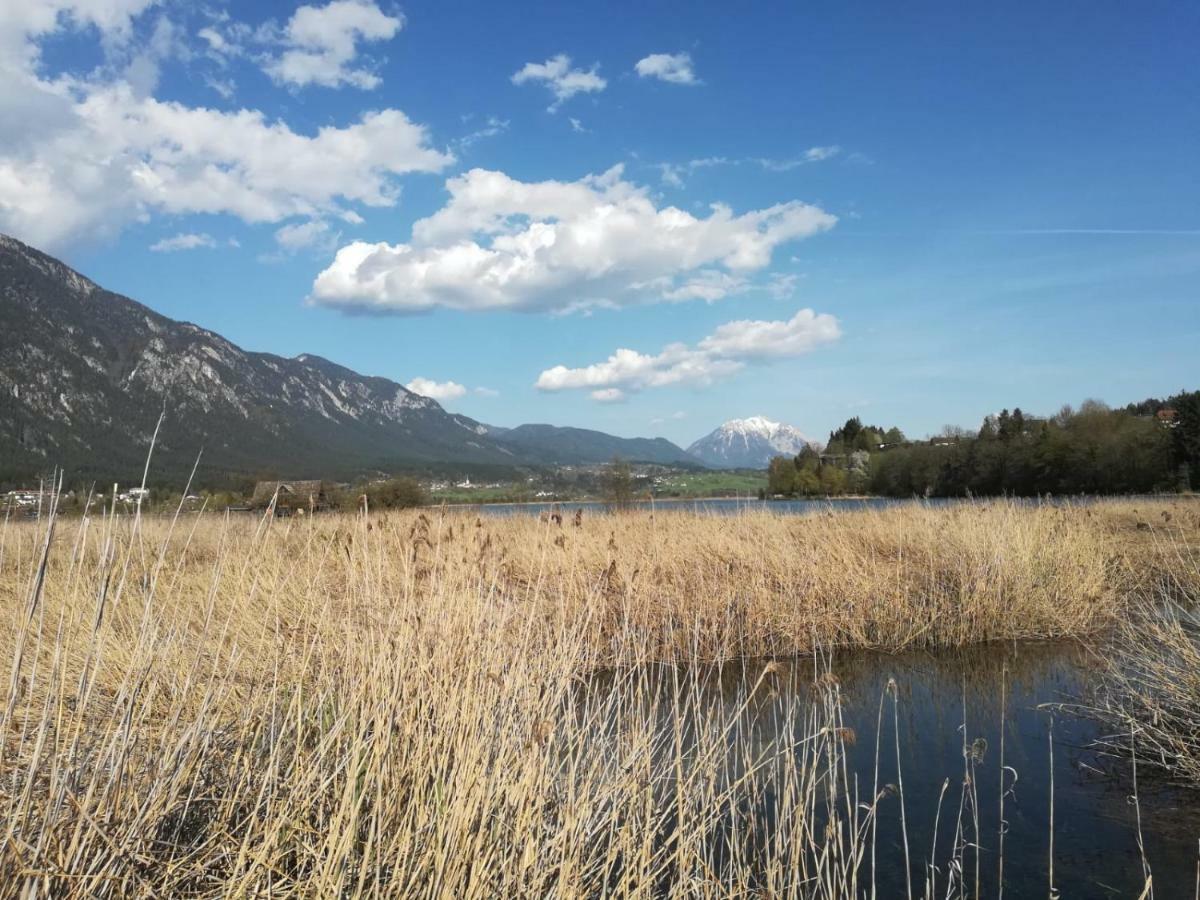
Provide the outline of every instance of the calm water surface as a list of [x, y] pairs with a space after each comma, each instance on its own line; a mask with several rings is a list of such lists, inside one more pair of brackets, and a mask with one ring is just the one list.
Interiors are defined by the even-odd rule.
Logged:
[[[800, 514], [818, 511], [875, 509], [898, 505], [910, 504], [919, 501], [886, 498], [826, 499], [765, 501], [752, 498], [714, 498], [697, 500], [685, 499], [670, 499], [636, 502], [632, 508], [649, 511], [689, 511], [713, 514], [734, 514], [750, 511], [765, 511], [782, 514]], [[578, 501], [573, 502], [469, 504], [454, 507], [496, 516], [529, 515], [539, 516], [544, 513], [559, 512], [565, 516], [574, 514], [577, 509], [583, 509], [586, 515], [607, 513], [607, 505], [599, 501]], [[942, 505], [961, 501], [935, 499], [921, 502], [933, 505]]]
[[[633, 507], [640, 510], [669, 512], [687, 511], [715, 514], [736, 514], [749, 511], [762, 511], [793, 515], [829, 511], [854, 511], [866, 509], [879, 509], [917, 504], [932, 507], [940, 507], [968, 503], [987, 503], [989, 499], [932, 498], [928, 499], [870, 497], [866, 498], [830, 498], [764, 501], [753, 498], [669, 499], [636, 502]], [[577, 501], [573, 502], [465, 504], [450, 507], [495, 516], [529, 515], [536, 516], [557, 511], [567, 517], [582, 509], [586, 515], [607, 513], [607, 505], [599, 501]], [[1082, 504], [1115, 499], [1134, 499], [1145, 503], [1179, 501], [1180, 494], [1129, 498], [1099, 497], [1017, 498], [1018, 503]]]
[[[948, 778], [937, 834], [938, 895], [945, 893], [947, 859], [954, 839], [964, 776], [964, 744], [974, 748], [979, 810], [981, 896], [997, 896], [1001, 728], [1004, 733], [1004, 765], [1012, 768], [1004, 783], [1012, 789], [1005, 802], [1004, 891], [1009, 898], [1045, 897], [1049, 894], [1051, 778], [1053, 782], [1054, 884], [1063, 898], [1139, 897], [1144, 883], [1137, 825], [1138, 811], [1156, 898], [1196, 897], [1200, 794], [1169, 787], [1146, 766], [1139, 767], [1138, 804], [1133, 804], [1130, 760], [1101, 752], [1095, 744], [1107, 732], [1095, 722], [1054, 706], [1085, 698], [1096, 676], [1086, 653], [1070, 644], [985, 645], [960, 651], [890, 655], [857, 651], [834, 657], [830, 663], [840, 693], [845, 723], [857, 735], [848, 759], [864, 800], [869, 800], [874, 777], [876, 733], [882, 739], [879, 784], [898, 782], [891, 694], [886, 694], [889, 678], [896, 681], [899, 742], [915, 896], [920, 896], [930, 855], [939, 796]], [[812, 696], [815, 671], [812, 659], [788, 661], [773, 679], [775, 690], [753, 692], [730, 757], [745, 758], [745, 750], [764, 751], [783, 735], [803, 736], [804, 724], [794, 720], [797, 695]], [[899, 798], [893, 794], [881, 801], [878, 826], [878, 897], [902, 897], [906, 894]], [[762, 673], [766, 660], [704, 669], [699, 709], [736, 714]], [[769, 795], [757, 813], [765, 824], [761, 840], [770, 840], [773, 809]], [[876, 729], [881, 697], [885, 697], [883, 728]], [[974, 883], [974, 855], [966, 855], [970, 883]], [[664, 667], [660, 677], [671, 680], [679, 673]], [[587, 689], [604, 690], [604, 675]]]

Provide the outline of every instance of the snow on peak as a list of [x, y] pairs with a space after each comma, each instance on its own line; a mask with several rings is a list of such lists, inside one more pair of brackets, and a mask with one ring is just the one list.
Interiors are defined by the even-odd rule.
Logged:
[[801, 431], [787, 424], [774, 421], [763, 416], [754, 416], [746, 418], [729, 420], [688, 448], [689, 452], [708, 465], [757, 468], [766, 466], [772, 456], [798, 454], [810, 441]]
[[720, 430], [728, 433], [772, 435], [782, 428], [789, 427], [761, 416], [753, 416], [746, 418], [729, 420], [720, 426]]

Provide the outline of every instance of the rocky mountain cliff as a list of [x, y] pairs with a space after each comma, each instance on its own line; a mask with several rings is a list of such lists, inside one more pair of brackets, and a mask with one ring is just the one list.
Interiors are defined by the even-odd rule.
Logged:
[[102, 288], [59, 261], [12, 238], [0, 235], [0, 476], [11, 478], [63, 466], [72, 478], [139, 479], [160, 411], [166, 414], [155, 452], [155, 476], [182, 481], [202, 449], [202, 477], [255, 476], [350, 478], [359, 474], [415, 467], [439, 468], [561, 464], [607, 460], [615, 454], [637, 461], [689, 460], [681, 449], [665, 441], [625, 440], [593, 431], [536, 426], [494, 430], [385, 378], [365, 376], [314, 355], [288, 358], [243, 350], [219, 335], [195, 325], [167, 318], [135, 301]]
[[489, 438], [485, 427], [469, 418], [447, 413], [439, 404], [387, 379], [366, 377], [316, 356], [285, 357], [245, 351], [211, 331], [167, 318], [130, 299], [104, 290], [58, 261], [11, 238], [0, 236], [0, 427], [0, 455], [10, 467], [65, 466], [72, 474], [131, 478], [140, 473], [160, 411], [167, 411], [156, 453], [155, 470], [178, 477], [203, 449], [202, 470], [215, 473], [345, 476], [402, 462], [512, 464], [514, 452]]

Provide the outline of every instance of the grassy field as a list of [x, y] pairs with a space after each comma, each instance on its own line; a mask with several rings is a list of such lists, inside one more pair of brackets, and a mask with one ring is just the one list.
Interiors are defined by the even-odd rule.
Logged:
[[512, 484], [494, 487], [466, 488], [451, 487], [429, 492], [430, 501], [434, 504], [446, 503], [455, 504], [522, 502], [532, 502], [536, 500], [535, 492], [520, 484]]
[[759, 490], [766, 490], [767, 480], [764, 472], [746, 471], [696, 471], [675, 473], [666, 477], [656, 487], [655, 491], [657, 496], [703, 497], [723, 497], [728, 496], [757, 497]]
[[[74, 897], [418, 896], [459, 897], [845, 897], [869, 889], [870, 824], [880, 793], [850, 801], [835, 686], [818, 681], [811, 701], [783, 712], [801, 728], [762, 757], [727, 763], [736, 714], [711, 709], [686, 737], [679, 723], [697, 688], [686, 664], [667, 690], [654, 665], [801, 653], [832, 646], [885, 648], [957, 646], [980, 641], [1097, 636], [1128, 627], [1140, 601], [1158, 590], [1195, 598], [1199, 589], [1200, 509], [1187, 502], [1052, 508], [993, 502], [937, 510], [918, 506], [802, 517], [670, 513], [585, 516], [581, 528], [524, 517], [484, 519], [465, 512], [317, 516], [284, 520], [185, 515], [177, 521], [95, 517], [54, 523], [7, 523], [0, 532], [0, 650], [12, 661], [2, 716], [0, 895]], [[766, 847], [714, 855], [714, 828], [755, 831], [756, 799], [773, 795], [782, 829]], [[614, 674], [605, 694], [579, 692], [581, 680], [601, 670]]]
[[[757, 497], [759, 491], [767, 487], [765, 473], [746, 470], [732, 471], [675, 471], [656, 479], [638, 478], [635, 482], [635, 494], [640, 498], [646, 496], [691, 498], [714, 497]], [[430, 499], [435, 503], [463, 504], [509, 502], [553, 502], [558, 499], [564, 502], [583, 500], [603, 500], [603, 490], [594, 484], [591, 492], [578, 486], [564, 490], [561, 495], [537, 497], [538, 489], [523, 483], [514, 483], [490, 487], [469, 488], [449, 487], [430, 492]]]

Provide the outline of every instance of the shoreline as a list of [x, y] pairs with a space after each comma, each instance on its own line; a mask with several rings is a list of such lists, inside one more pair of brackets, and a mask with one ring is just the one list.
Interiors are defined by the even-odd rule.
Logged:
[[[605, 505], [607, 501], [597, 498], [558, 500], [551, 499], [514, 501], [488, 501], [431, 503], [428, 508], [471, 508], [485, 506], [541, 506], [560, 505], [564, 506], [585, 504], [594, 505]], [[748, 497], [744, 498], [732, 497], [707, 496], [692, 498], [656, 498], [652, 500], [640, 499], [631, 501], [635, 504], [709, 502], [714, 501], [728, 501], [766, 503], [771, 501]]]
[[[808, 497], [774, 498], [711, 496], [679, 498], [674, 497], [633, 500], [633, 505], [701, 503], [730, 501], [749, 504], [794, 503], [798, 502], [831, 503], [841, 501], [881, 501], [898, 503], [967, 501], [982, 502], [1011, 500], [1034, 501], [1135, 501], [1200, 500], [1200, 492], [1163, 492], [1146, 494], [1066, 494], [1031, 497], [1013, 497], [988, 495], [953, 497], [894, 497], [865, 494]], [[538, 506], [606, 505], [606, 501], [598, 498], [558, 500], [553, 499], [513, 501], [436, 502], [414, 509], [459, 508], [475, 508], [491, 506], [511, 506], [515, 507]]]
[[[846, 495], [803, 498], [759, 498], [755, 496], [738, 497], [734, 496], [709, 496], [696, 497], [673, 497], [646, 499], [634, 499], [633, 505], [696, 503], [724, 501], [766, 504], [785, 502], [814, 502], [884, 500], [904, 500], [909, 498], [889, 498], [878, 495]], [[545, 506], [558, 505], [565, 506], [586, 504], [591, 505], [605, 505], [607, 501], [597, 498], [556, 500], [549, 499], [526, 501], [488, 501], [431, 503], [427, 508], [470, 508], [486, 506]]]

